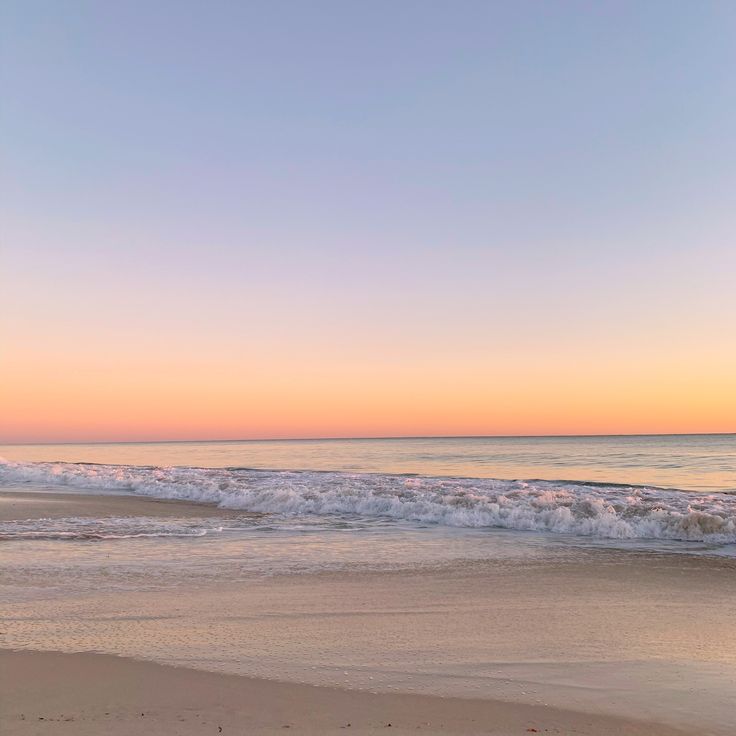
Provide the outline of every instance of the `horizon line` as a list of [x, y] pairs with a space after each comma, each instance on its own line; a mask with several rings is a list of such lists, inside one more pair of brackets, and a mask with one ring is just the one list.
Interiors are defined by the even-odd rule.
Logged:
[[315, 437], [277, 437], [214, 439], [172, 439], [150, 440], [88, 440], [21, 442], [0, 442], [0, 445], [11, 446], [81, 445], [130, 444], [182, 444], [229, 443], [303, 442], [362, 441], [422, 440], [465, 439], [515, 439], [572, 438], [617, 437], [652, 437], [725, 436], [736, 435], [736, 432], [641, 432], [635, 433], [532, 434], [444, 435], [398, 435], [376, 436], [337, 436]]

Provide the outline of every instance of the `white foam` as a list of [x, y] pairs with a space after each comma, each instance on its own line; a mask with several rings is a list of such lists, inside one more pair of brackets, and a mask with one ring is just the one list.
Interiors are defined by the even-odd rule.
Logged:
[[297, 471], [266, 471], [242, 469], [98, 465], [63, 463], [17, 463], [0, 460], [0, 483], [27, 482], [62, 485], [101, 491], [124, 491], [152, 497], [212, 503], [224, 508], [285, 515], [356, 515], [428, 522], [458, 527], [492, 527], [577, 534], [592, 537], [622, 539], [662, 539], [716, 543], [736, 543], [736, 496], [724, 493], [705, 494], [649, 488], [548, 481], [519, 481]]

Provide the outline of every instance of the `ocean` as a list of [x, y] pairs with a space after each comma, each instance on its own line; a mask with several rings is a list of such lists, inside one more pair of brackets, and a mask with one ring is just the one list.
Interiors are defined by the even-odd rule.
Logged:
[[259, 515], [240, 522], [240, 526], [187, 520], [76, 519], [4, 523], [0, 528], [0, 539], [78, 539], [224, 536], [261, 529], [316, 533], [352, 532], [352, 543], [379, 529], [387, 535], [431, 537], [433, 530], [453, 528], [487, 532], [484, 543], [492, 546], [500, 537], [492, 531], [532, 533], [550, 543], [631, 545], [666, 551], [691, 551], [731, 555], [736, 548], [736, 435], [655, 435], [645, 436], [421, 438], [73, 444], [0, 446], [0, 487], [107, 494], [118, 493], [205, 503]]

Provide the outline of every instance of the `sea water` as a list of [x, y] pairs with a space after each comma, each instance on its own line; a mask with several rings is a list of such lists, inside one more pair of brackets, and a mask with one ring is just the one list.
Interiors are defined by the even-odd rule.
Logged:
[[411, 539], [414, 547], [447, 529], [474, 530], [480, 534], [466, 536], [470, 548], [499, 544], [501, 530], [522, 545], [541, 538], [548, 544], [631, 545], [663, 551], [703, 551], [731, 555], [736, 543], [736, 435], [669, 435], [651, 436], [425, 438], [32, 445], [0, 446], [0, 487], [95, 493], [119, 493], [198, 502], [259, 515], [240, 520], [143, 518], [23, 520], [0, 524], [0, 540], [77, 540], [222, 537], [257, 540], [280, 533], [286, 541], [310, 535], [312, 549], [319, 534], [345, 539], [348, 531], [351, 548], [365, 539], [380, 538], [388, 547], [390, 538]]

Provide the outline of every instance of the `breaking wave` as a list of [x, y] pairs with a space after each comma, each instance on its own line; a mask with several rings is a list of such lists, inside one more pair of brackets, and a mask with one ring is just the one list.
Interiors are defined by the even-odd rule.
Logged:
[[92, 490], [126, 492], [162, 499], [175, 499], [215, 504], [223, 508], [287, 516], [318, 515], [322, 516], [353, 515], [415, 521], [461, 527], [493, 527], [518, 530], [564, 533], [611, 539], [661, 539], [705, 542], [719, 544], [736, 542], [736, 496], [725, 493], [698, 493], [657, 488], [557, 481], [535, 481], [455, 478], [335, 472], [253, 470], [233, 468], [153, 467], [64, 463], [17, 463], [0, 460], [0, 483], [32, 482]]

